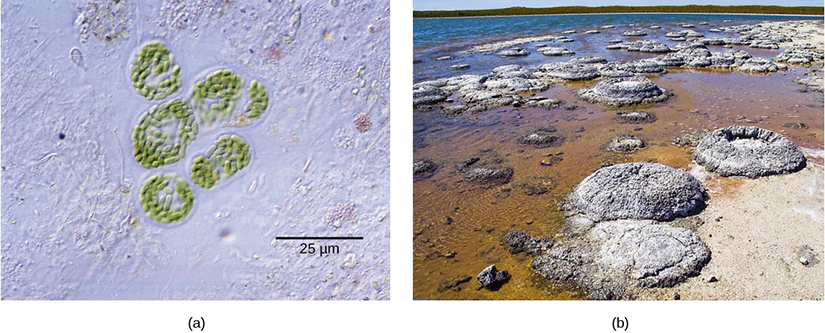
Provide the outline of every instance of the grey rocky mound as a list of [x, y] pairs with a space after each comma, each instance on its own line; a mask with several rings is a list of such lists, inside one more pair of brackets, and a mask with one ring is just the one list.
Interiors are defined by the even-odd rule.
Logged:
[[572, 61], [568, 62], [561, 62], [546, 64], [539, 66], [539, 70], [535, 74], [538, 76], [546, 77], [558, 80], [571, 81], [592, 80], [600, 76], [596, 67], [590, 64], [583, 63], [576, 61]]
[[432, 176], [438, 168], [437, 164], [432, 161], [428, 160], [424, 160], [422, 161], [414, 162], [413, 167], [413, 175], [416, 180], [426, 178]]
[[797, 49], [788, 49], [777, 55], [773, 60], [776, 62], [781, 62], [793, 65], [806, 65], [818, 62], [822, 62], [825, 57], [822, 51], [815, 50]]
[[481, 286], [481, 287], [493, 290], [496, 290], [509, 280], [510, 276], [507, 270], [498, 271], [495, 265], [490, 265], [480, 272], [477, 277], [477, 280]]
[[803, 86], [803, 91], [824, 92], [823, 85], [823, 77], [819, 76], [811, 76], [804, 78], [797, 78], [794, 82], [798, 84]]
[[[548, 85], [535, 77], [532, 70], [526, 68], [519, 65], [505, 65], [494, 68], [491, 74], [483, 78], [479, 88], [483, 88], [488, 92], [494, 92], [517, 93], [531, 91], [539, 91], [548, 89]], [[467, 89], [472, 88], [467, 85]]]
[[775, 72], [778, 70], [778, 66], [770, 60], [763, 58], [750, 58], [743, 61], [738, 67], [739, 71], [754, 73], [764, 73]]
[[546, 56], [566, 56], [575, 54], [576, 53], [565, 48], [559, 47], [542, 47], [537, 49], [537, 53], [538, 52]]
[[646, 147], [644, 141], [632, 135], [620, 135], [613, 138], [607, 143], [606, 148], [609, 151], [620, 153], [632, 153], [638, 150], [642, 149]]
[[647, 33], [643, 31], [639, 30], [628, 30], [630, 31], [626, 31], [622, 34], [625, 36], [643, 36], [647, 35]]
[[658, 62], [652, 59], [642, 59], [644, 60], [630, 61], [615, 61], [599, 66], [599, 72], [602, 77], [626, 77], [633, 76], [637, 74], [657, 74], [665, 72], [664, 67]]
[[646, 123], [653, 123], [656, 119], [655, 115], [644, 111], [633, 111], [629, 112], [617, 112], [617, 120], [621, 123], [641, 124]]
[[605, 58], [598, 56], [588, 56], [584, 57], [577, 57], [572, 59], [568, 61], [568, 63], [589, 64], [605, 64], [608, 62]]
[[724, 176], [743, 176], [751, 178], [795, 172], [804, 168], [806, 164], [806, 159], [800, 149], [792, 142], [780, 134], [758, 127], [736, 125], [715, 130], [705, 137], [696, 148], [693, 159], [708, 170]]
[[557, 147], [562, 145], [564, 138], [561, 136], [553, 134], [549, 131], [538, 131], [519, 138], [519, 143], [531, 145], [539, 147], [551, 147], [549, 146]]
[[506, 49], [499, 52], [497, 55], [501, 57], [520, 57], [529, 55], [529, 51], [523, 48], [517, 47], [514, 48]]
[[549, 250], [538, 256], [532, 265], [540, 274], [554, 281], [576, 285], [585, 291], [589, 299], [633, 299], [640, 288], [661, 287], [672, 287], [692, 276], [697, 276], [710, 258], [710, 250], [692, 230], [660, 224], [647, 220], [617, 220], [597, 224], [579, 239], [571, 239], [558, 242]]
[[525, 233], [517, 231], [510, 231], [502, 237], [503, 244], [507, 247], [510, 252], [514, 254], [524, 252], [531, 255], [538, 255], [549, 249], [553, 246], [553, 240], [549, 238], [541, 238], [537, 239]]
[[629, 43], [625, 43], [623, 48], [629, 51], [639, 52], [654, 53], [666, 53], [672, 51], [668, 46], [659, 42], [650, 40], [643, 40], [641, 41], [636, 41]]
[[566, 205], [574, 212], [582, 213], [593, 222], [621, 219], [650, 219], [663, 221], [695, 214], [704, 208], [707, 195], [699, 182], [687, 172], [659, 164], [643, 163], [619, 164], [599, 169], [579, 183], [568, 197]]
[[513, 169], [509, 167], [492, 167], [488, 166], [477, 157], [473, 157], [461, 161], [455, 165], [458, 171], [464, 174], [465, 180], [476, 183], [495, 183], [504, 184], [509, 182], [513, 174]]
[[578, 95], [581, 99], [594, 103], [598, 103], [603, 105], [617, 107], [660, 102], [667, 100], [670, 94], [665, 90], [660, 88], [648, 78], [639, 76], [632, 77], [621, 77], [605, 79], [601, 81], [592, 89], [585, 89], [579, 90]]
[[447, 99], [448, 94], [443, 91], [439, 88], [435, 86], [426, 84], [418, 84], [413, 86], [413, 105], [416, 106], [420, 105], [433, 104], [437, 103], [442, 102]]
[[478, 167], [476, 168], [471, 168], [465, 172], [465, 180], [476, 183], [497, 183], [504, 184], [509, 182], [513, 174], [513, 168], [496, 168]]

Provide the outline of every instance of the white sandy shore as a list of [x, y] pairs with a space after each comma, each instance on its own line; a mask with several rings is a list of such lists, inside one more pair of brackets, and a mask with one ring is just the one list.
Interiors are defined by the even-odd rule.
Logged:
[[[708, 208], [698, 216], [705, 222], [696, 231], [712, 251], [712, 258], [699, 275], [673, 288], [653, 289], [642, 295], [640, 299], [673, 299], [677, 292], [681, 299], [727, 300], [823, 300], [823, 274], [823, 167], [810, 164], [806, 169], [796, 173], [744, 181], [742, 185], [722, 193], [712, 193]], [[805, 245], [815, 252], [814, 260], [807, 265], [801, 264], [799, 250]], [[714, 276], [718, 281], [708, 282]]]

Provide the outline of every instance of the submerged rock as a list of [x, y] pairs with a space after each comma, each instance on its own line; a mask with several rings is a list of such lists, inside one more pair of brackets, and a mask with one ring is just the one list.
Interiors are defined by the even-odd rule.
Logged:
[[709, 170], [724, 176], [742, 176], [753, 178], [777, 174], [791, 173], [803, 169], [806, 164], [806, 159], [801, 150], [788, 139], [772, 131], [752, 126], [740, 126], [736, 125], [715, 130], [704, 138], [696, 148], [694, 155], [694, 160]]
[[705, 129], [700, 129], [692, 133], [687, 133], [674, 139], [672, 142], [675, 145], [683, 147], [696, 147], [704, 138], [706, 136], [711, 132]]
[[468, 181], [478, 183], [490, 183], [492, 182], [502, 184], [508, 183], [513, 175], [513, 168], [504, 168], [498, 169], [482, 167], [469, 169], [465, 174], [465, 179]]
[[630, 106], [630, 105], [662, 102], [668, 99], [670, 93], [665, 90], [660, 88], [648, 78], [637, 76], [632, 77], [622, 77], [605, 79], [601, 81], [592, 89], [585, 89], [579, 90], [578, 95], [581, 99], [591, 102], [616, 107]]
[[483, 270], [478, 274], [477, 279], [482, 288], [488, 288], [486, 289], [496, 290], [500, 288], [503, 284], [509, 281], [510, 276], [507, 270], [498, 271], [495, 265], [490, 265]]
[[457, 276], [443, 279], [439, 284], [438, 289], [439, 292], [443, 292], [449, 290], [457, 292], [461, 291], [462, 287], [460, 285], [464, 283], [469, 282], [472, 278], [471, 276], [466, 275], [462, 276]]
[[556, 108], [560, 105], [561, 101], [557, 99], [552, 99], [541, 96], [535, 96], [527, 99], [523, 104], [528, 107], [532, 107], [550, 109]]
[[539, 147], [551, 147], [549, 146], [557, 147], [562, 145], [564, 138], [560, 136], [552, 134], [547, 131], [538, 131], [536, 132], [519, 138], [519, 143], [531, 145]]
[[530, 53], [529, 51], [523, 48], [517, 47], [514, 48], [506, 49], [499, 52], [498, 53], [497, 55], [501, 57], [520, 57], [529, 55]]
[[632, 153], [637, 150], [642, 149], [646, 147], [645, 143], [640, 139], [634, 136], [630, 135], [620, 135], [612, 139], [607, 143], [606, 148], [609, 151], [620, 153]]
[[536, 239], [522, 232], [514, 231], [510, 231], [504, 235], [502, 239], [503, 243], [511, 253], [515, 254], [523, 252], [532, 255], [537, 255], [551, 248], [553, 244], [553, 240], [549, 238], [544, 238]]
[[577, 185], [567, 199], [567, 204], [572, 211], [580, 213], [595, 221], [602, 221], [620, 219], [650, 219], [663, 221], [695, 214], [704, 208], [707, 195], [699, 182], [687, 172], [659, 164], [651, 163], [628, 163], [615, 165], [599, 169]]
[[710, 252], [707, 247], [695, 233], [688, 229], [653, 223], [653, 221], [620, 220], [599, 223], [580, 239], [571, 239], [557, 243], [543, 255], [538, 256], [531, 266], [546, 278], [559, 282], [573, 284], [585, 290], [590, 299], [632, 299], [640, 288], [661, 287], [672, 287], [692, 276], [697, 276], [710, 258]]
[[434, 174], [438, 167], [433, 161], [427, 160], [419, 161], [413, 164], [413, 173], [415, 180], [427, 178]]

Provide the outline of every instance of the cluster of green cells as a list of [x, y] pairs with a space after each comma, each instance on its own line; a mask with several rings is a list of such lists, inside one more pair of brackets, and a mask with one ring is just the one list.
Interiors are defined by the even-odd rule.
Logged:
[[[130, 68], [131, 72], [132, 86], [137, 89], [138, 93], [150, 100], [161, 100], [175, 93], [181, 88], [180, 67], [174, 64], [174, 56], [171, 55], [167, 47], [157, 41], [153, 41], [144, 45], [134, 63]], [[171, 73], [167, 78], [163, 78], [171, 69]]]
[[175, 99], [158, 106], [152, 107], [149, 112], [141, 116], [138, 124], [135, 128], [132, 137], [135, 161], [146, 168], [151, 169], [173, 164], [183, 159], [186, 148], [195, 138], [198, 133], [198, 127], [191, 106], [185, 99]]
[[[233, 115], [243, 86], [242, 78], [230, 70], [218, 70], [196, 84], [191, 96], [192, 105], [185, 99], [179, 98], [154, 106], [145, 114], [140, 117], [132, 135], [135, 161], [148, 170], [175, 164], [184, 158], [187, 146], [193, 142], [198, 134], [199, 123], [210, 125]], [[174, 64], [174, 57], [163, 44], [153, 41], [144, 45], [130, 69], [133, 85], [141, 95], [150, 100], [164, 100], [181, 89], [180, 67]], [[150, 218], [164, 224], [173, 224], [185, 219], [194, 206], [194, 195], [186, 181], [172, 174], [151, 176], [144, 184], [140, 192], [140, 199], [144, 210]], [[222, 177], [231, 177], [249, 165], [251, 156], [250, 147], [244, 140], [235, 135], [222, 135], [203, 155], [195, 158], [191, 171], [191, 177], [194, 183], [207, 190], [218, 184]], [[268, 107], [268, 95], [263, 85], [252, 79], [247, 91], [249, 100], [244, 110], [248, 118], [259, 119]]]
[[[233, 72], [228, 70], [219, 70], [206, 77], [204, 81], [197, 82], [192, 95], [194, 102], [195, 108], [201, 111], [199, 115], [201, 120], [209, 124], [222, 120], [232, 115], [236, 108], [236, 103], [239, 98], [242, 85], [241, 77]], [[206, 103], [210, 100], [217, 100], [217, 103]]]
[[250, 100], [247, 104], [245, 108], [246, 114], [248, 118], [253, 119], [257, 119], [264, 113], [268, 106], [268, 95], [264, 87], [256, 81], [252, 80], [248, 89], [248, 95]]
[[186, 181], [174, 175], [169, 174], [160, 176], [152, 176], [146, 181], [140, 191], [140, 197], [143, 208], [149, 217], [160, 223], [167, 224], [173, 224], [185, 218], [192, 209], [194, 204], [194, 195]]
[[194, 183], [204, 189], [209, 189], [218, 184], [223, 174], [226, 178], [231, 177], [244, 168], [249, 165], [251, 157], [249, 145], [241, 138], [235, 135], [223, 135], [216, 140], [203, 156], [196, 157], [190, 171], [190, 176]]

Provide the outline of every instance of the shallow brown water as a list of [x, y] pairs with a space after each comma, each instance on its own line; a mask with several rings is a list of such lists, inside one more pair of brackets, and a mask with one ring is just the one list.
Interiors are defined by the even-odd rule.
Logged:
[[[563, 219], [557, 205], [571, 189], [604, 162], [615, 163], [651, 161], [688, 170], [692, 151], [670, 143], [677, 136], [700, 129], [713, 129], [735, 124], [758, 126], [778, 132], [802, 147], [823, 149], [823, 94], [814, 92], [802, 93], [792, 79], [811, 70], [803, 67], [792, 67], [789, 71], [766, 75], [748, 75], [727, 71], [695, 71], [677, 70], [653, 79], [659, 86], [676, 94], [666, 102], [621, 110], [643, 109], [659, 118], [651, 124], [620, 124], [615, 119], [617, 110], [577, 100], [574, 93], [579, 89], [593, 87], [597, 81], [556, 85], [538, 95], [564, 100], [563, 105], [578, 105], [574, 111], [559, 107], [551, 110], [507, 107], [454, 118], [445, 118], [435, 113], [414, 113], [415, 133], [423, 143], [414, 152], [415, 161], [429, 159], [440, 165], [433, 177], [414, 182], [414, 298], [419, 299], [579, 299], [587, 296], [570, 287], [554, 285], [537, 276], [530, 267], [532, 259], [524, 255], [512, 255], [500, 243], [500, 236], [511, 230], [523, 231], [535, 237], [553, 236], [561, 230]], [[464, 182], [454, 163], [473, 156], [514, 168], [512, 181], [504, 185], [481, 185]], [[511, 273], [512, 279], [498, 291], [478, 290], [475, 276], [490, 263]], [[543, 128], [553, 128], [566, 139], [560, 147], [537, 148], [520, 144], [517, 138]], [[609, 139], [620, 134], [631, 134], [641, 137], [648, 147], [633, 154], [611, 153], [603, 148]], [[461, 285], [461, 291], [437, 291], [441, 280], [458, 276], [472, 276], [473, 280]], [[549, 159], [547, 154], [560, 154], [563, 160], [552, 166], [543, 166], [540, 161]], [[528, 195], [524, 185], [548, 189], [548, 193]], [[807, 129], [785, 128], [782, 123], [805, 122]], [[739, 180], [725, 179], [717, 185], [724, 188], [741, 184]]]

